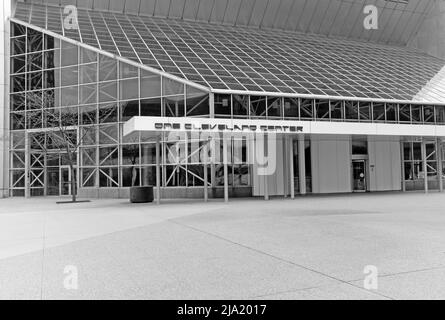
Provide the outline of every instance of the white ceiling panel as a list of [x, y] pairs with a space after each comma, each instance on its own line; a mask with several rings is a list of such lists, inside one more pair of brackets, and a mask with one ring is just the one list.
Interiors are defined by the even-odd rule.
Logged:
[[[348, 37], [358, 39], [362, 38], [365, 34], [370, 33], [372, 36], [381, 31], [380, 25], [378, 30], [369, 30], [365, 29], [364, 24], [364, 19], [365, 15], [363, 13], [364, 6], [371, 2], [368, 0], [359, 0], [354, 3], [351, 9], [350, 13], [351, 17], [347, 21], [349, 22], [346, 24], [344, 24], [343, 29], [344, 34]], [[379, 25], [381, 22], [381, 14], [380, 12]], [[372, 0], [371, 4], [372, 3], [376, 0]]]
[[238, 16], [237, 23], [235, 24], [244, 26], [248, 25], [252, 14], [253, 9], [257, 1], [255, 0], [244, 0], [246, 1], [242, 1]]
[[214, 0], [201, 0], [201, 3], [200, 3], [197, 15], [197, 20], [200, 21], [209, 21], [212, 11], [214, 7]]
[[251, 16], [250, 16], [248, 25], [251, 26], [256, 27], [260, 26], [264, 15], [264, 13], [268, 6], [269, 0], [256, 0], [253, 8], [251, 11]]
[[286, 23], [284, 28], [282, 29], [290, 30], [294, 30], [298, 29], [298, 22], [304, 10], [304, 6], [305, 6], [307, 0], [294, 0], [291, 8], [287, 17], [286, 18]]
[[169, 10], [167, 15], [165, 15], [165, 16], [173, 18], [182, 18], [186, 4], [186, 0], [166, 0], [164, 1], [169, 2]]
[[154, 15], [160, 17], [167, 17], [169, 14], [170, 5], [170, 1], [169, 0], [167, 1], [157, 1], [154, 10]]
[[183, 18], [186, 19], [192, 20], [196, 20], [197, 14], [198, 12], [198, 8], [200, 4], [200, 0], [186, 0], [186, 1], [183, 13]]
[[[93, 8], [95, 9], [104, 10], [109, 10], [110, 1], [108, 0], [94, 0], [93, 4]], [[76, 4], [75, 1], [69, 1], [72, 2], [74, 4]]]
[[324, 21], [331, 4], [331, 2], [322, 1], [318, 1], [317, 6], [314, 12], [310, 22], [309, 24], [308, 31], [312, 33], [319, 33], [322, 25]]
[[[141, 0], [140, 7], [140, 14], [145, 15], [153, 15], [153, 14], [155, 7], [156, 0]], [[111, 0], [107, 0], [109, 1]]]
[[350, 2], [341, 1], [341, 4], [338, 13], [335, 18], [335, 19], [332, 24], [327, 31], [327, 35], [332, 36], [341, 36], [344, 34], [343, 27], [346, 25], [351, 24], [351, 11], [353, 6], [354, 5]]
[[263, 17], [262, 21], [261, 26], [265, 28], [272, 28], [274, 27], [277, 16], [278, 11], [282, 1], [280, 0], [272, 0], [274, 1], [269, 1], [264, 14]]
[[224, 19], [224, 23], [227, 24], [234, 25], [236, 24], [239, 13], [241, 6], [242, 0], [229, 0], [228, 3], [225, 13]]
[[289, 15], [290, 10], [291, 10], [294, 3], [294, 1], [292, 0], [282, 0], [278, 10], [275, 22], [273, 27], [279, 29], [285, 29], [286, 27], [287, 19]]
[[215, 23], [222, 23], [224, 19], [225, 12], [228, 5], [228, 0], [217, 0], [219, 1], [215, 1], [214, 5], [210, 19], [210, 22]]
[[125, 6], [124, 11], [133, 14], [137, 14], [139, 13], [139, 9], [141, 0], [126, 0], [125, 2]]
[[309, 30], [309, 26], [314, 23], [313, 18], [318, 8], [318, 5], [320, 0], [309, 0], [311, 1], [307, 1], [300, 15], [298, 23], [299, 31], [308, 32]]
[[330, 1], [326, 11], [323, 19], [321, 23], [320, 22], [320, 27], [318, 31], [315, 33], [325, 34], [329, 34], [330, 31], [332, 26], [336, 20], [342, 6], [342, 2], [338, 0], [333, 0], [331, 1]]
[[125, 1], [110, 1], [109, 10], [115, 12], [125, 12], [124, 8], [125, 4]]

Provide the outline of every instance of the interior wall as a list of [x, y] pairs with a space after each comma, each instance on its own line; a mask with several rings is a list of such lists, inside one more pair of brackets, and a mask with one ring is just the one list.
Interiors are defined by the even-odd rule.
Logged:
[[311, 137], [312, 189], [314, 193], [345, 193], [352, 192], [351, 173], [352, 158], [351, 157], [351, 136], [330, 136], [321, 135]]
[[369, 160], [368, 164], [369, 176], [369, 185], [370, 191], [398, 191], [402, 190], [401, 181], [402, 177], [400, 137], [384, 137], [370, 136], [368, 139], [368, 148]]

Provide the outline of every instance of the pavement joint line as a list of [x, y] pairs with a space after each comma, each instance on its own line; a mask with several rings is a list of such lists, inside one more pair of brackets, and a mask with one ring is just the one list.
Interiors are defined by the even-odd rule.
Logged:
[[[121, 229], [110, 232], [103, 234], [89, 236], [85, 238], [71, 240], [65, 243], [47, 247], [45, 246], [39, 249], [32, 250], [32, 251], [9, 256], [1, 258], [0, 256], [0, 261], [9, 259], [14, 258], [25, 256], [32, 253], [37, 253], [41, 251], [45, 248], [49, 249], [53, 249], [58, 248], [78, 242], [85, 241], [98, 238], [105, 236], [111, 236], [118, 233], [146, 227], [150, 225], [141, 225], [139, 226], [133, 227], [126, 229]], [[44, 244], [47, 237], [43, 236], [36, 238], [30, 238], [33, 239], [41, 239]], [[168, 220], [160, 220], [155, 222], [151, 225], [162, 223]], [[64, 239], [63, 235], [58, 237], [52, 237], [51, 240], [58, 239]]]
[[44, 288], [44, 280], [45, 272], [44, 274], [45, 260], [46, 233], [47, 215], [49, 213], [45, 213], [43, 217], [43, 226], [42, 245], [42, 256], [41, 271], [41, 275], [40, 294], [40, 300], [43, 300]]
[[319, 286], [313, 286], [301, 288], [297, 288], [289, 290], [283, 291], [276, 291], [278, 292], [262, 295], [252, 296], [247, 299], [250, 299], [265, 298], [275, 296], [281, 294], [294, 293], [302, 291], [305, 291], [313, 289], [317, 289], [326, 287], [330, 287], [328, 286], [321, 285]]
[[230, 243], [258, 253], [286, 263], [312, 272], [318, 274], [336, 281], [347, 285], [352, 286], [368, 293], [374, 294], [383, 297], [387, 299], [394, 300], [394, 298], [372, 291], [367, 290], [361, 287], [354, 284], [327, 274], [317, 270], [299, 264], [294, 262], [257, 249], [242, 244], [223, 237], [194, 227], [171, 220], [166, 220], [174, 224], [176, 224], [186, 228], [188, 228], [197, 232], [203, 233], [208, 235]]
[[[445, 266], [440, 266], [442, 267], [435, 267], [422, 269], [418, 269], [409, 271], [404, 271], [395, 273], [391, 273], [387, 274], [379, 275], [379, 278], [384, 278], [396, 276], [400, 275], [404, 275], [408, 274], [425, 272], [429, 271], [445, 269]], [[348, 280], [349, 283], [360, 281], [364, 279], [356, 279], [354, 280]]]
[[[314, 289], [319, 289], [332, 287], [335, 285], [319, 285], [321, 286], [316, 286], [301, 288], [296, 288], [296, 289], [279, 292], [274, 293], [270, 294], [255, 296], [251, 297], [252, 299], [259, 298], [263, 298], [272, 297], [281, 294], [294, 293], [306, 291]], [[376, 293], [371, 291], [366, 290], [367, 292], [371, 294]], [[391, 300], [393, 300], [393, 299], [389, 297], [384, 297]], [[359, 281], [363, 279], [358, 280]], [[354, 287], [356, 286], [354, 285], [353, 285]]]

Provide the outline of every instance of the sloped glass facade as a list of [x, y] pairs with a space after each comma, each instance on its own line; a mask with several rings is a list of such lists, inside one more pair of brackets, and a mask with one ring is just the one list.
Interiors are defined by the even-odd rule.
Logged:
[[214, 90], [262, 94], [275, 93], [285, 95], [303, 95], [390, 100], [423, 101], [441, 104], [445, 96], [445, 86], [439, 82], [428, 83], [441, 72], [445, 61], [404, 47], [389, 46], [292, 32], [194, 22], [176, 19], [166, 19], [95, 10], [78, 9], [79, 29], [63, 29], [64, 16], [62, 7], [19, 3], [14, 18], [31, 24], [135, 62], [155, 68]]
[[[52, 126], [48, 113], [61, 119], [68, 117], [73, 136], [81, 142], [76, 159], [77, 186], [82, 189], [119, 189], [134, 186], [156, 184], [156, 141], [139, 137], [123, 138], [123, 124], [135, 116], [156, 117], [188, 117], [265, 120], [376, 123], [445, 126], [445, 106], [440, 97], [445, 96], [443, 88], [429, 81], [441, 71], [444, 61], [409, 50], [347, 41], [326, 39], [315, 36], [244, 29], [187, 22], [84, 10], [79, 16], [79, 30], [66, 30], [61, 24], [61, 12], [59, 7], [20, 4], [13, 20], [11, 39], [11, 82], [10, 102], [11, 153], [10, 188], [12, 195], [23, 196], [28, 184], [32, 195], [57, 195], [69, 192], [66, 154], [59, 150], [41, 151], [48, 148], [48, 130]], [[161, 142], [161, 187], [201, 188], [205, 183], [202, 155], [203, 142], [195, 153], [190, 151], [191, 136], [172, 138], [164, 135]], [[233, 140], [229, 142], [229, 171], [228, 184], [233, 187], [251, 187], [253, 166], [248, 165], [249, 142]], [[208, 174], [211, 187], [224, 186], [224, 165], [217, 158]], [[410, 160], [405, 163], [405, 181], [415, 181], [412, 188], [417, 189], [421, 184], [419, 163]], [[434, 91], [434, 100], [427, 94], [420, 102], [416, 94], [426, 86]], [[432, 166], [437, 157], [428, 162], [428, 177], [438, 173], [440, 168]], [[185, 157], [179, 160], [171, 156], [179, 149], [185, 150]], [[222, 148], [222, 142], [216, 139], [216, 149]], [[312, 179], [308, 168], [305, 179]], [[310, 167], [309, 151], [306, 168]], [[25, 168], [29, 168], [28, 181]]]
[[[11, 146], [10, 190], [12, 195], [20, 196], [25, 194], [25, 178], [26, 154], [29, 153], [30, 185], [32, 195], [55, 194], [64, 193], [60, 168], [68, 165], [63, 150], [52, 150], [45, 136], [51, 127], [49, 116], [71, 114], [72, 123], [67, 123], [81, 142], [76, 162], [78, 170], [80, 188], [115, 188], [154, 184], [154, 141], [143, 141], [138, 137], [125, 140], [122, 135], [123, 124], [134, 116], [209, 117], [209, 93], [109, 57], [62, 40], [57, 39], [16, 23], [12, 23], [11, 52], [11, 79], [10, 110]], [[187, 161], [180, 163], [172, 163], [165, 160], [163, 166], [164, 184], [170, 186], [202, 186], [203, 169], [198, 162]], [[170, 143], [163, 143], [163, 152], [168, 152]], [[27, 151], [25, 139], [30, 146]]]

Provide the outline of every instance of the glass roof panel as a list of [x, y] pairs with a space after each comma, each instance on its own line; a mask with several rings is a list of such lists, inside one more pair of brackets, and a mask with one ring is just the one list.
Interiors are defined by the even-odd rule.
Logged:
[[253, 29], [180, 20], [147, 17], [118, 13], [83, 10], [79, 11], [79, 30], [63, 30], [63, 9], [36, 4], [18, 3], [15, 18], [100, 49], [214, 89], [273, 92], [286, 94], [293, 93], [318, 95], [398, 100], [428, 100], [432, 102], [443, 102], [445, 98], [442, 77], [445, 61], [417, 52], [412, 49], [324, 37], [293, 32]]

